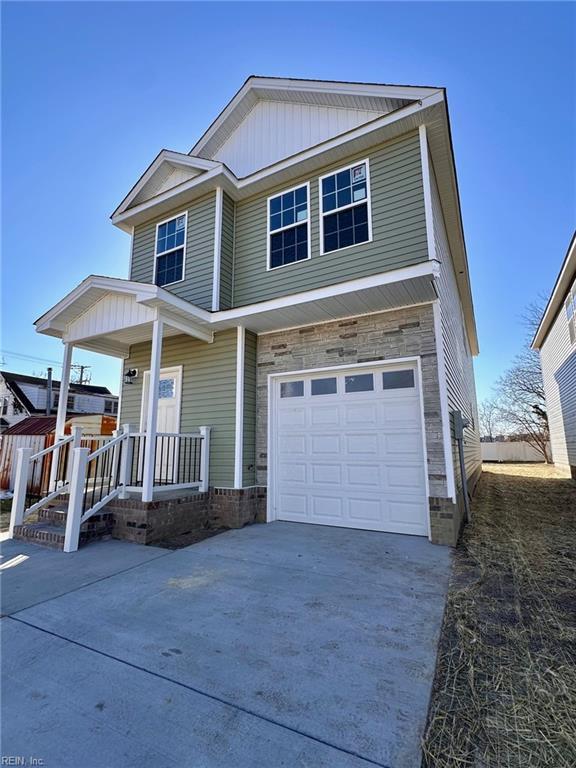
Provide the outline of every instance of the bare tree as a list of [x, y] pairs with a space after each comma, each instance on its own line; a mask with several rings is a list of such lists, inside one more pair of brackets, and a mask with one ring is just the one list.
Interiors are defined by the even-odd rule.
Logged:
[[523, 315], [523, 321], [529, 333], [529, 338], [523, 351], [514, 359], [512, 367], [498, 380], [495, 389], [495, 400], [499, 419], [510, 436], [527, 441], [541, 454], [547, 463], [551, 460], [548, 451], [549, 431], [539, 352], [531, 349], [530, 344], [543, 312], [542, 306], [538, 302], [528, 305]]
[[495, 435], [500, 429], [500, 417], [498, 403], [495, 397], [489, 397], [480, 402], [478, 411], [481, 436], [488, 438], [489, 442], [494, 442]]

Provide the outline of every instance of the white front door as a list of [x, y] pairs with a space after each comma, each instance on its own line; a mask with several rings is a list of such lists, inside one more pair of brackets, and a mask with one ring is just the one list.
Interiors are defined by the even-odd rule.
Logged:
[[272, 519], [422, 535], [428, 535], [427, 485], [418, 368], [412, 362], [403, 365], [367, 367], [311, 372], [275, 379], [271, 388]]
[[[179, 433], [180, 427], [181, 392], [182, 384], [182, 366], [161, 369], [158, 386], [158, 400], [157, 433]], [[157, 442], [156, 459], [155, 481], [175, 480], [172, 476], [176, 470], [177, 464], [178, 448], [176, 438], [159, 437]], [[146, 432], [146, 425], [149, 389], [150, 385], [150, 371], [144, 372], [140, 431]]]

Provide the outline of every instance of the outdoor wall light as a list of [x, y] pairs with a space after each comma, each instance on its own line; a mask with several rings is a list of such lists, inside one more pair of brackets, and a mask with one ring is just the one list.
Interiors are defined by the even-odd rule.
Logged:
[[137, 377], [138, 375], [138, 369], [129, 369], [125, 372], [124, 377], [124, 383], [127, 384], [131, 384], [133, 383], [133, 379]]

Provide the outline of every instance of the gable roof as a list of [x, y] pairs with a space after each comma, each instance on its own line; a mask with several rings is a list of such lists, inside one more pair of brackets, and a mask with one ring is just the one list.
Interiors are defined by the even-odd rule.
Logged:
[[[30, 400], [21, 387], [22, 384], [30, 384], [45, 388], [47, 387], [47, 379], [28, 375], [4, 371], [0, 371], [0, 376], [2, 376], [8, 388], [29, 414], [37, 414], [45, 412], [45, 407], [36, 407]], [[113, 395], [108, 388], [95, 385], [78, 384], [70, 382], [69, 387], [69, 394], [89, 394], [104, 395], [116, 398], [117, 396]], [[58, 392], [60, 388], [60, 381], [56, 380], [52, 380], [52, 387], [54, 392]]]
[[149, 199], [162, 192], [194, 178], [208, 171], [221, 168], [222, 164], [214, 161], [196, 157], [166, 149], [162, 149], [131, 189], [112, 214], [112, 218], [122, 213], [132, 206]]
[[550, 328], [562, 307], [567, 293], [576, 278], [576, 230], [573, 235], [552, 292], [531, 345], [533, 349], [541, 349]]
[[239, 127], [256, 105], [263, 102], [279, 102], [300, 104], [319, 107], [330, 107], [341, 110], [358, 110], [362, 113], [367, 113], [364, 122], [372, 118], [386, 114], [432, 94], [438, 88], [428, 87], [391, 85], [367, 83], [271, 77], [251, 75], [232, 98], [193, 147], [189, 154], [217, 160], [218, 151]]

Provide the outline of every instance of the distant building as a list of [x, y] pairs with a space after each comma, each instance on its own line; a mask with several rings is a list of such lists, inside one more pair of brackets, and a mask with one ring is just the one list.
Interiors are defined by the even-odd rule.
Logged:
[[[47, 399], [47, 379], [18, 373], [0, 371], [0, 433], [29, 416], [46, 415]], [[68, 417], [83, 414], [104, 414], [116, 418], [118, 411], [118, 396], [112, 394], [107, 387], [92, 385], [70, 383], [67, 404]], [[59, 399], [60, 381], [52, 380], [52, 399], [50, 413], [56, 413]]]

